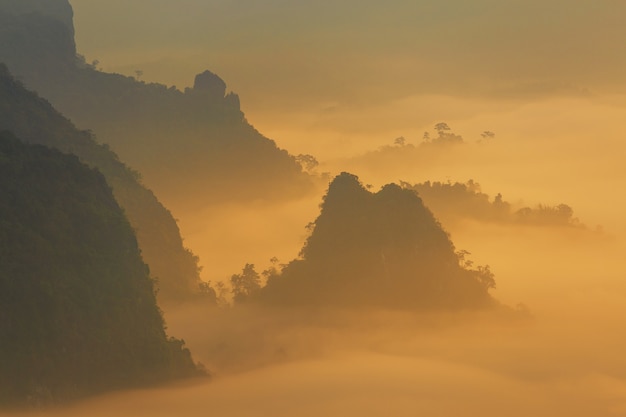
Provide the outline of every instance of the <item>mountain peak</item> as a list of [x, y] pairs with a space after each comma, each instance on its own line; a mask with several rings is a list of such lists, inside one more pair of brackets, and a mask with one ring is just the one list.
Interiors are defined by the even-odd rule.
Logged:
[[258, 301], [279, 304], [314, 304], [323, 305], [421, 309], [438, 308], [450, 309], [481, 308], [493, 305], [487, 286], [481, 280], [480, 271], [469, 270], [460, 265], [454, 246], [448, 235], [416, 193], [394, 184], [387, 185], [377, 193], [368, 192], [355, 175], [344, 172], [333, 180], [323, 203], [320, 215], [312, 224], [312, 231], [300, 254], [300, 258], [291, 262], [280, 272], [269, 278], [267, 286], [260, 291]]
[[224, 98], [226, 94], [226, 84], [219, 76], [208, 70], [207, 70], [197, 75], [196, 75], [194, 84], [193, 91], [196, 92], [207, 94], [213, 97], [220, 98]]
[[327, 194], [324, 199], [324, 205], [334, 206], [338, 203], [342, 202], [349, 205], [358, 204], [357, 202], [363, 199], [366, 199], [371, 196], [362, 184], [357, 176], [347, 172], [343, 172], [335, 177], [329, 186]]
[[64, 24], [70, 31], [74, 37], [73, 10], [68, 0], [0, 0], [0, 13], [5, 13], [12, 14], [17, 16], [34, 13], [38, 13], [45, 16], [54, 18]]

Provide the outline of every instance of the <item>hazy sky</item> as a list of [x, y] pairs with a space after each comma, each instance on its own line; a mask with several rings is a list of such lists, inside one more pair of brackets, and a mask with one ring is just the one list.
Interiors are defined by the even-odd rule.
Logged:
[[255, 126], [294, 152], [324, 153], [330, 143], [338, 154], [354, 152], [358, 143], [373, 143], [428, 126], [440, 120], [454, 121], [557, 95], [592, 98], [602, 95], [626, 92], [626, 24], [626, 2], [619, 0], [508, 0], [409, 0], [372, 1], [354, 0], [331, 1], [275, 0], [145, 0], [96, 2], [89, 0], [73, 0], [78, 48], [90, 60], [99, 59], [101, 68], [134, 76], [135, 70], [143, 70], [143, 80], [160, 82], [182, 88], [193, 83], [193, 76], [207, 68], [219, 74], [232, 90], [240, 94], [244, 111]]
[[592, 91], [622, 88], [625, 80], [626, 48], [625, 2], [618, 0], [561, 0], [541, 1], [449, 0], [445, 1], [421, 0], [360, 1], [236, 0], [147, 0], [94, 2], [87, 0], [72, 0], [75, 9], [79, 49], [91, 59], [99, 59], [104, 67], [132, 73], [131, 68], [144, 70], [146, 79], [184, 86], [190, 84], [194, 74], [207, 67], [220, 73], [233, 89], [246, 94], [248, 101], [264, 100], [273, 106], [301, 101], [366, 102], [410, 96], [417, 93], [443, 93], [455, 95], [510, 96], [562, 93], [574, 94], [585, 89]]

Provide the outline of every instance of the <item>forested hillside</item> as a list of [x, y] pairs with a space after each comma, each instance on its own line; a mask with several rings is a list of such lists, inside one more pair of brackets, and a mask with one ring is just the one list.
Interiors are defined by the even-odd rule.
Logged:
[[139, 180], [139, 175], [122, 163], [108, 147], [97, 143], [90, 132], [77, 130], [74, 125], [60, 114], [45, 100], [27, 90], [9, 74], [6, 68], [0, 64], [0, 130], [8, 130], [29, 143], [37, 143], [56, 148], [64, 152], [75, 154], [85, 163], [101, 171], [113, 189], [115, 197], [124, 210], [136, 232], [144, 260], [149, 264], [153, 276], [158, 280], [159, 296], [161, 301], [180, 301], [198, 296], [199, 274], [197, 260], [191, 252], [184, 247], [177, 224], [169, 211], [160, 203], [152, 192], [143, 186]]
[[143, 261], [132, 229], [103, 176], [80, 162], [77, 157], [38, 145], [25, 145], [7, 131], [0, 135], [0, 278], [0, 404], [31, 405], [60, 402], [103, 390], [153, 383], [171, 378], [195, 375], [199, 373], [182, 341], [166, 337], [163, 320], [157, 305], [148, 267]]
[[281, 270], [268, 271], [268, 283], [264, 288], [245, 294], [248, 300], [271, 305], [332, 305], [338, 307], [367, 307], [420, 309], [451, 309], [482, 308], [495, 305], [488, 291], [496, 285], [488, 265], [473, 269], [464, 264], [463, 253], [457, 253], [449, 236], [415, 192], [391, 183], [376, 193], [369, 192], [353, 174], [341, 173], [330, 185], [319, 216], [310, 226], [311, 233], [302, 250], [299, 259], [292, 261]]

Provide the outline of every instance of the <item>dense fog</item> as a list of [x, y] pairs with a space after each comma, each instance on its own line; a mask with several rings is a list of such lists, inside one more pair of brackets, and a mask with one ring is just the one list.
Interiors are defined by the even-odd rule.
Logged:
[[626, 405], [626, 365], [622, 355], [625, 341], [621, 330], [624, 307], [624, 268], [618, 259], [623, 247], [613, 239], [535, 231], [517, 231], [481, 227], [481, 239], [473, 239], [476, 257], [488, 257], [499, 279], [495, 297], [510, 305], [522, 302], [515, 312], [484, 313], [418, 314], [383, 311], [322, 311], [294, 313], [285, 311], [244, 309], [218, 312], [200, 308], [174, 311], [167, 315], [170, 331], [183, 336], [194, 353], [213, 373], [213, 379], [192, 381], [147, 390], [111, 394], [52, 412], [31, 415], [130, 415], [167, 416], [175, 414], [203, 415], [208, 411], [226, 416], [253, 415], [301, 415], [338, 414], [351, 416], [408, 415], [425, 412], [443, 416], [460, 414], [476, 416], [533, 415], [613, 416], [622, 414]]
[[[194, 359], [204, 364], [210, 376], [109, 393], [66, 405], [16, 412], [0, 411], [2, 417], [147, 416], [333, 416], [604, 417], [626, 415], [626, 335], [622, 329], [626, 310], [626, 245], [624, 145], [626, 104], [619, 40], [625, 28], [613, 20], [625, 7], [603, 0], [596, 9], [580, 2], [578, 12], [565, 5], [512, 2], [507, 6], [484, 1], [472, 8], [453, 0], [441, 5], [395, 1], [381, 14], [382, 7], [366, 1], [352, 16], [353, 1], [338, 5], [247, 1], [237, 6], [218, 1], [103, 3], [73, 0], [78, 48], [95, 69], [133, 76], [140, 84], [160, 82], [183, 89], [206, 67], [218, 73], [241, 98], [242, 120], [259, 130], [241, 142], [242, 149], [262, 134], [272, 139], [270, 156], [292, 170], [298, 155], [314, 156], [316, 162], [283, 194], [283, 172], [272, 172], [263, 187], [242, 178], [220, 179], [221, 164], [202, 172], [216, 181], [205, 187], [200, 174], [192, 185], [185, 176], [204, 169], [204, 154], [188, 143], [160, 186], [157, 174], [142, 178], [175, 219], [186, 248], [198, 256], [201, 278], [216, 290], [217, 303], [173, 303], [162, 306], [168, 334], [184, 340]], [[391, 307], [293, 306], [233, 302], [232, 277], [251, 263], [260, 273], [302, 259], [332, 179], [344, 171], [353, 173], [372, 196], [388, 183], [434, 191], [430, 201], [425, 191], [421, 198], [441, 225], [468, 268], [487, 264], [495, 277], [495, 288], [487, 288], [495, 308], [408, 311]], [[148, 135], [138, 139], [145, 147], [132, 148], [148, 171], [158, 173], [168, 148], [152, 160]], [[195, 125], [180, 123], [173, 141], [188, 137], [202, 143]], [[599, 46], [580, 35], [579, 28], [588, 18]], [[220, 161], [235, 173], [252, 161], [245, 158]], [[109, 134], [133, 125], [112, 120]], [[536, 31], [529, 18], [543, 9]], [[457, 196], [435, 195], [456, 185]], [[408, 17], [425, 13], [428, 18], [413, 23]], [[189, 154], [189, 170], [176, 175]], [[272, 277], [270, 273], [260, 276], [262, 287]], [[462, 28], [468, 36], [462, 39], [454, 33]], [[233, 141], [245, 135], [235, 130]], [[207, 154], [222, 149], [206, 147]]]

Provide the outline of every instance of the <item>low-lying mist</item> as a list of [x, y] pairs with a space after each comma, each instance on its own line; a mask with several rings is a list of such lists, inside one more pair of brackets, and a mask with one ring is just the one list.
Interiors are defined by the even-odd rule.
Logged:
[[626, 413], [626, 361], [622, 355], [626, 344], [622, 320], [626, 311], [626, 283], [622, 282], [626, 270], [620, 257], [625, 247], [623, 237], [589, 234], [584, 231], [474, 224], [452, 234], [458, 248], [472, 250], [472, 260], [489, 263], [496, 274], [498, 289], [492, 294], [507, 307], [494, 311], [446, 313], [413, 313], [397, 311], [352, 311], [264, 309], [251, 306], [219, 310], [203, 307], [189, 307], [167, 312], [170, 333], [184, 337], [195, 356], [212, 371], [212, 378], [188, 381], [158, 388], [105, 395], [69, 407], [45, 412], [36, 411], [19, 414], [30, 417], [49, 416], [201, 416], [211, 414], [222, 416], [309, 416], [330, 415], [353, 416], [413, 416], [420, 413], [435, 416], [618, 416]]
[[[171, 24], [163, 26], [162, 9], [117, 1], [109, 12], [117, 21], [117, 30], [109, 31], [112, 20], [102, 18], [106, 3], [75, 1], [77, 13], [92, 16], [76, 27], [79, 32], [105, 33], [105, 43], [84, 51], [92, 59], [102, 59], [105, 68], [152, 79], [185, 82], [205, 66], [222, 74], [240, 98], [246, 120], [292, 155], [309, 154], [317, 158], [316, 180], [349, 171], [374, 191], [389, 182], [477, 182], [492, 201], [499, 193], [516, 208], [568, 204], [584, 228], [489, 222], [459, 216], [458, 221], [443, 224], [457, 250], [466, 250], [474, 265], [489, 265], [498, 286], [489, 292], [502, 305], [491, 310], [449, 312], [281, 307], [193, 305], [167, 305], [164, 314], [170, 336], [184, 339], [195, 359], [204, 364], [212, 376], [148, 388], [116, 392], [47, 410], [0, 411], [0, 417], [166, 416], [295, 417], [416, 417], [597, 417], [626, 416], [626, 336], [623, 323], [626, 312], [626, 222], [624, 218], [626, 179], [623, 168], [626, 100], [623, 95], [598, 95], [623, 80], [615, 61], [613, 27], [624, 30], [613, 8], [604, 7], [594, 23], [613, 43], [591, 42], [575, 22], [590, 20], [576, 8], [562, 8], [579, 19], [568, 21], [567, 31], [556, 31], [552, 17], [541, 21], [541, 32], [575, 35], [579, 48], [568, 49], [564, 62], [549, 48], [562, 45], [560, 36], [547, 43], [539, 40], [534, 6], [527, 9], [523, 33], [485, 18], [458, 26], [458, 20], [446, 18], [443, 33], [439, 20], [418, 26], [410, 17], [388, 27], [407, 41], [403, 54], [389, 54], [383, 41], [378, 55], [372, 55], [372, 46], [385, 39], [364, 20], [362, 38], [338, 24], [346, 45], [357, 39], [362, 50], [341, 47], [327, 26], [315, 24], [304, 27], [307, 37], [289, 37], [289, 26], [278, 32], [263, 29], [273, 21], [260, 19], [256, 13], [224, 15], [213, 11], [239, 9], [235, 2], [202, 2], [219, 25], [208, 25], [200, 12], [178, 22], [195, 30], [194, 42], [176, 40]], [[285, 178], [279, 173], [271, 177], [268, 188], [255, 188], [257, 152], [213, 166], [204, 159], [214, 154], [191, 147], [178, 162], [191, 173], [206, 167], [224, 187], [206, 186], [198, 176], [195, 189], [165, 169], [168, 159], [153, 159], [153, 147], [138, 153], [169, 181], [169, 189], [155, 180], [155, 191], [178, 221], [186, 246], [199, 256], [204, 281], [225, 282], [250, 262], [259, 270], [296, 259], [310, 231], [305, 227], [317, 217], [324, 189], [285, 196], [271, 185]], [[437, 35], [455, 39], [461, 28], [476, 30], [496, 46], [480, 50], [489, 59], [477, 59], [475, 50], [460, 42], [451, 50], [430, 41], [431, 36], [406, 36], [403, 27], [413, 30], [428, 27]], [[122, 39], [125, 29], [137, 32], [136, 19], [119, 20], [117, 10], [124, 10], [163, 30], [153, 42], [132, 42], [122, 49], [107, 45], [112, 34]], [[423, 134], [444, 121], [466, 143], [425, 150]], [[264, 25], [248, 27], [248, 33], [264, 33], [256, 42], [273, 51], [252, 48], [238, 25], [249, 19]], [[605, 61], [585, 60], [577, 77], [557, 77], [562, 71], [576, 75], [581, 54], [575, 51], [595, 52]], [[302, 47], [302, 40], [328, 43], [332, 54]], [[195, 126], [172, 125], [173, 138], [186, 136]], [[493, 34], [503, 29], [517, 41], [511, 45]], [[245, 184], [234, 176], [241, 167], [251, 172]], [[290, 9], [272, 1], [279, 21]], [[408, 39], [428, 47], [416, 55]], [[379, 15], [364, 7], [356, 11], [375, 19]], [[230, 46], [207, 51], [205, 42]], [[170, 1], [166, 10], [189, 11]], [[551, 8], [547, 16], [561, 16], [561, 8]], [[537, 46], [521, 52], [509, 45]], [[352, 19], [355, 11], [346, 6], [345, 19]], [[281, 154], [299, 172], [294, 158]], [[220, 36], [205, 36], [207, 26]], [[246, 55], [231, 50], [237, 44]], [[544, 59], [531, 59], [537, 50]], [[230, 168], [233, 178], [221, 177]]]
[[201, 274], [204, 280], [219, 281], [227, 281], [233, 273], [237, 273], [247, 263], [255, 264], [258, 270], [262, 270], [270, 265], [270, 259], [275, 257], [281, 262], [287, 262], [296, 257], [308, 233], [304, 227], [315, 218], [319, 212], [320, 194], [292, 201], [282, 202], [232, 202], [207, 206], [201, 209], [191, 209], [181, 208], [180, 213], [179, 226], [185, 238], [185, 244], [200, 256], [200, 262], [203, 267]]
[[[478, 181], [493, 198], [499, 191], [511, 202], [529, 204], [570, 204], [587, 230], [464, 221], [445, 225], [457, 249], [468, 250], [475, 264], [489, 264], [496, 275], [497, 289], [491, 293], [505, 306], [497, 312], [428, 314], [387, 311], [299, 311], [242, 307], [221, 310], [197, 306], [166, 311], [170, 334], [183, 337], [196, 357], [211, 370], [213, 378], [96, 398], [71, 407], [30, 416], [129, 415], [162, 416], [178, 415], [263, 416], [316, 416], [320, 415], [365, 416], [424, 414], [434, 416], [617, 416], [626, 414], [626, 340], [621, 319], [626, 313], [626, 268], [623, 263], [626, 225], [622, 217], [624, 177], [618, 174], [621, 130], [609, 122], [610, 114], [589, 116], [584, 124], [563, 127], [563, 118], [554, 119], [555, 127], [538, 106], [514, 116], [537, 121], [532, 128], [501, 134], [498, 126], [480, 126], [497, 132], [492, 143], [477, 144], [465, 133], [469, 124], [449, 125], [471, 143], [435, 161], [407, 168], [392, 162], [376, 172], [370, 164], [353, 163], [354, 172], [374, 187], [400, 179], [416, 182], [425, 180]], [[200, 211], [182, 210], [180, 224], [188, 246], [201, 255], [204, 280], [225, 281], [249, 261], [262, 271], [274, 255], [283, 263], [295, 258], [307, 234], [304, 226], [318, 215], [319, 195], [293, 202], [219, 205]], [[552, 143], [545, 140], [561, 127], [565, 130]]]
[[[516, 209], [526, 207], [568, 205], [573, 209], [575, 217], [590, 230], [603, 230], [609, 235], [625, 231], [623, 219], [624, 194], [616, 191], [626, 186], [624, 177], [621, 173], [624, 129], [617, 123], [623, 115], [623, 107], [597, 99], [593, 100], [579, 99], [557, 99], [487, 110], [482, 114], [455, 114], [454, 109], [468, 103], [457, 103], [450, 112], [455, 116], [448, 123], [453, 133], [463, 136], [464, 144], [424, 150], [421, 146], [423, 131], [407, 124], [404, 133], [408, 147], [394, 146], [393, 130], [378, 131], [365, 137], [351, 152], [350, 157], [332, 158], [333, 149], [341, 148], [336, 140], [333, 147], [324, 145], [328, 153], [320, 148], [318, 172], [328, 171], [331, 177], [344, 170], [357, 175], [374, 190], [387, 183], [403, 181], [413, 184], [424, 181], [459, 182], [475, 181], [492, 200], [499, 194]], [[254, 263], [260, 271], [267, 266], [270, 258], [277, 257], [280, 262], [287, 262], [296, 256], [307, 234], [305, 226], [316, 217], [323, 188], [316, 193], [296, 201], [216, 204], [200, 210], [178, 206], [174, 211], [187, 244], [199, 256], [204, 267], [203, 278], [207, 280], [225, 280], [247, 263]], [[443, 222], [444, 228], [453, 234], [453, 242], [465, 225]], [[475, 236], [470, 236], [463, 248], [473, 252], [472, 238], [479, 238], [482, 230], [477, 226]], [[321, 145], [326, 140], [304, 140], [296, 134], [292, 140]], [[495, 137], [484, 141], [480, 134], [486, 130], [494, 131]], [[421, 127], [434, 137], [433, 126]], [[377, 146], [391, 147], [389, 152], [377, 151]], [[497, 255], [483, 261], [490, 264], [497, 260]], [[527, 233], [523, 227], [510, 233]], [[498, 243], [501, 235], [496, 235], [494, 242]]]

